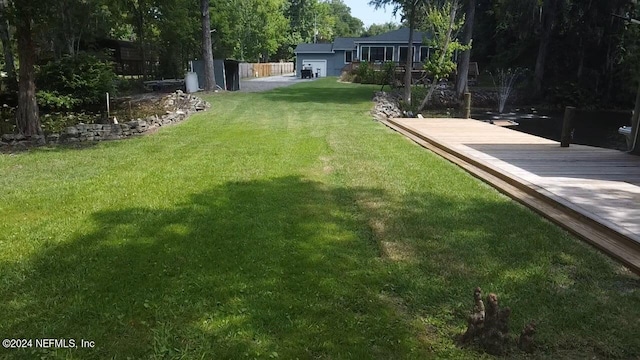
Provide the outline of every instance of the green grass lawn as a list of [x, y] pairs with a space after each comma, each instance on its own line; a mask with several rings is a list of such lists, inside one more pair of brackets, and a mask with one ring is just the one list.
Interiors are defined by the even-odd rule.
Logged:
[[[332, 78], [262, 93], [227, 93], [208, 97], [213, 109], [143, 138], [98, 144], [81, 149], [45, 148], [0, 157], [0, 338], [52, 338], [96, 341], [93, 349], [0, 349], [0, 358], [83, 359], [192, 359], [257, 358], [310, 359], [477, 358], [485, 355], [456, 345], [456, 337], [465, 330], [474, 286], [499, 295], [502, 304], [512, 307], [511, 330], [517, 334], [528, 321], [537, 320], [539, 347], [533, 358], [640, 358], [640, 281], [581, 242], [447, 162], [370, 119], [372, 87], [338, 83]], [[527, 357], [515, 350], [509, 357]]]

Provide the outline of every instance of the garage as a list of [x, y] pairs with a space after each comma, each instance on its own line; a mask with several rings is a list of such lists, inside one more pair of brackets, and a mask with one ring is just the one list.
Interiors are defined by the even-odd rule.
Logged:
[[316, 60], [302, 59], [302, 70], [310, 70], [314, 77], [327, 77], [327, 60]]

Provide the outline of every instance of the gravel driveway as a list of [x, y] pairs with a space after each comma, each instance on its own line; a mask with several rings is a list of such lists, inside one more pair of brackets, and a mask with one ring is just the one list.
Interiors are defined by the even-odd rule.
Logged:
[[242, 79], [240, 82], [240, 92], [257, 92], [266, 91], [277, 88], [292, 85], [301, 82], [306, 82], [315, 80], [313, 79], [300, 79], [296, 78], [295, 74], [290, 74], [288, 75], [282, 75], [260, 78]]

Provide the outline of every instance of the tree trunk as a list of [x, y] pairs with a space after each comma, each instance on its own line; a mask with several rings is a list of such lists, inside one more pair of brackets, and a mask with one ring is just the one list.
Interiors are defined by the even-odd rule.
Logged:
[[147, 8], [146, 4], [144, 0], [137, 1], [131, 1], [128, 3], [132, 6], [133, 19], [133, 23], [137, 38], [141, 61], [142, 62], [140, 72], [142, 74], [143, 80], [146, 80], [148, 75], [146, 62], [147, 58], [144, 32], [145, 34], [145, 11]]
[[411, 90], [412, 82], [413, 51], [414, 32], [415, 26], [415, 22], [417, 9], [414, 6], [414, 9], [410, 9], [409, 24], [409, 36], [407, 52], [407, 57], [405, 66], [404, 89], [404, 100], [407, 105], [411, 107], [412, 88]]
[[[467, 49], [461, 55], [458, 66], [458, 73], [456, 81], [456, 96], [460, 99], [466, 91], [467, 87], [471, 48]], [[463, 45], [467, 46], [471, 45], [473, 34], [473, 29], [475, 14], [476, 0], [467, 0], [467, 6], [464, 32], [462, 41]]]
[[536, 62], [534, 78], [534, 97], [538, 98], [542, 96], [542, 88], [544, 77], [546, 59], [550, 42], [551, 42], [551, 37], [556, 15], [557, 0], [544, 0], [543, 7], [542, 29], [539, 48]]
[[2, 44], [5, 62], [4, 66], [4, 70], [7, 74], [7, 85], [12, 92], [17, 91], [17, 81], [15, 69], [15, 64], [11, 41], [10, 38], [8, 22], [6, 16], [6, 7], [2, 1], [0, 1], [0, 40]]
[[204, 74], [205, 82], [204, 87], [205, 91], [212, 91], [216, 88], [214, 68], [213, 65], [213, 57], [211, 35], [211, 30], [209, 6], [209, 0], [201, 0], [202, 30], [202, 56], [204, 64]]
[[41, 122], [40, 124], [38, 106], [36, 100], [35, 73], [34, 63], [35, 61], [35, 45], [32, 38], [31, 17], [27, 11], [23, 11], [19, 13], [16, 23], [18, 46], [18, 56], [20, 61], [19, 76], [18, 106], [16, 116], [16, 123], [18, 132], [26, 136], [42, 135]]
[[144, 31], [145, 33], [145, 20], [144, 15], [145, 7], [144, 9], [145, 4], [141, 1], [138, 5], [139, 6], [137, 14], [137, 19], [140, 54], [141, 58], [142, 65], [141, 69], [143, 81], [148, 78], [146, 49]]

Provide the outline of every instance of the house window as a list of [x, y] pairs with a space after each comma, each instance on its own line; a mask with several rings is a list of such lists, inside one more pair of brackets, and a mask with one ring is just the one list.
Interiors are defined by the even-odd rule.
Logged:
[[385, 50], [385, 61], [393, 61], [393, 55], [394, 47], [390, 46], [392, 47], [386, 47]]
[[363, 61], [369, 61], [369, 47], [362, 47], [361, 50], [361, 55], [360, 60]]
[[[404, 46], [399, 48], [399, 61], [402, 63], [406, 63], [407, 59], [407, 57], [408, 47]], [[414, 59], [415, 57], [415, 46], [413, 49]]]
[[430, 55], [430, 48], [428, 47], [420, 47], [420, 59], [419, 57], [420, 62], [424, 62], [429, 59]]
[[384, 61], [385, 55], [385, 48], [383, 47], [371, 47], [370, 50], [370, 61], [375, 62], [380, 62]]
[[351, 63], [353, 58], [353, 52], [351, 51], [345, 51], [345, 63]]
[[393, 61], [393, 47], [371, 46], [363, 46], [361, 53], [361, 60], [364, 61], [376, 62]]

